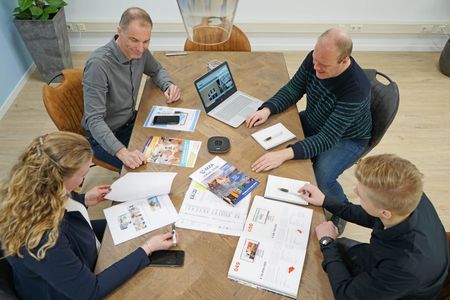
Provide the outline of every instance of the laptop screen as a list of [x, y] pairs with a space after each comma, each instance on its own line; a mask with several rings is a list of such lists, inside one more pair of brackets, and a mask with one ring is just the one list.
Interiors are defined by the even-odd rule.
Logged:
[[224, 62], [201, 77], [194, 82], [195, 86], [204, 106], [207, 113], [216, 107], [225, 100], [231, 95], [237, 91], [235, 84], [228, 66], [227, 62]]

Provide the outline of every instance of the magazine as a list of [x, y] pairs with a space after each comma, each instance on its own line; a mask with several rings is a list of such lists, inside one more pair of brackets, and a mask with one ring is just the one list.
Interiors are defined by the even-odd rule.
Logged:
[[[162, 106], [153, 106], [146, 119], [144, 123], [144, 127], [151, 128], [156, 128], [172, 130], [185, 131], [194, 132], [196, 125], [200, 115], [200, 110], [181, 108], [170, 107]], [[178, 124], [153, 124], [154, 117], [160, 115], [176, 115], [180, 117], [180, 120]]]
[[205, 187], [214, 194], [228, 203], [233, 206], [246, 196], [259, 185], [258, 181], [245, 174], [234, 166], [228, 163], [219, 157], [216, 157], [189, 176]]
[[167, 165], [172, 165], [184, 167], [194, 167], [201, 145], [201, 141], [196, 141], [174, 138], [154, 136], [150, 136], [144, 148], [143, 152], [147, 161], [153, 163]]
[[264, 289], [293, 298], [297, 298], [307, 247], [312, 217], [312, 210], [304, 207], [282, 202], [266, 199], [259, 196], [255, 196], [243, 231], [238, 242], [228, 273], [228, 278], [250, 286]]
[[228, 235], [239, 236], [243, 230], [247, 215], [248, 210], [250, 205], [251, 195], [248, 195], [234, 207], [229, 205], [195, 181], [192, 181], [185, 195], [182, 205], [179, 211], [179, 218], [176, 224], [177, 227], [189, 229], [216, 233]]
[[116, 245], [134, 238], [154, 230], [170, 224], [176, 222], [178, 216], [177, 212], [168, 195], [160, 195], [158, 196], [152, 196], [142, 199], [124, 202], [120, 204], [104, 209], [104, 213], [113, 239], [114, 245]]

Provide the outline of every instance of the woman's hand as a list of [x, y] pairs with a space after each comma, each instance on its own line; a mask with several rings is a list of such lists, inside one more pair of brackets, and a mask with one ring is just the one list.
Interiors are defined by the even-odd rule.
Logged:
[[105, 200], [105, 196], [110, 190], [110, 185], [101, 185], [95, 187], [88, 191], [85, 195], [85, 205], [89, 207], [89, 206], [93, 206]]
[[[155, 251], [162, 250], [166, 250], [173, 246], [172, 239], [172, 235], [171, 231], [166, 233], [153, 236], [150, 238], [141, 246], [143, 249], [147, 254], [147, 255]], [[177, 232], [177, 239], [179, 242], [179, 235]]]

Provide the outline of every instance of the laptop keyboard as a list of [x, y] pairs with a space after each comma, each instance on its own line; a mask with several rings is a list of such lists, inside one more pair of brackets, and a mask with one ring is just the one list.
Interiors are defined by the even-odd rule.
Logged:
[[243, 112], [245, 116], [246, 115], [252, 111], [254, 110], [250, 107], [249, 108], [244, 110], [247, 106], [252, 103], [247, 97], [243, 96], [239, 96], [234, 99], [228, 103], [223, 108], [218, 111], [217, 110], [216, 116], [217, 116], [223, 119], [229, 120], [233, 117], [241, 112]]

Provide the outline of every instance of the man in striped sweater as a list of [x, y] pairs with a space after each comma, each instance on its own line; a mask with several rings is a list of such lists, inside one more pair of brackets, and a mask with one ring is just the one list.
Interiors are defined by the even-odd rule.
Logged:
[[[292, 79], [271, 98], [261, 106], [259, 110], [247, 117], [246, 124], [249, 128], [263, 124], [268, 119], [270, 115], [279, 113], [298, 102], [305, 93], [307, 98], [306, 109], [299, 114], [304, 133], [306, 138], [282, 150], [269, 152], [262, 156], [252, 164], [252, 170], [256, 172], [266, 171], [276, 168], [286, 161], [292, 159], [311, 159], [318, 186], [325, 194], [344, 202], [348, 200], [337, 180], [339, 176], [357, 160], [366, 147], [371, 137], [372, 122], [370, 108], [370, 83], [364, 72], [351, 56], [352, 46], [352, 40], [346, 33], [339, 29], [333, 28], [326, 31], [319, 37], [314, 49], [309, 53]], [[345, 223], [333, 215], [332, 220], [342, 234]]]

